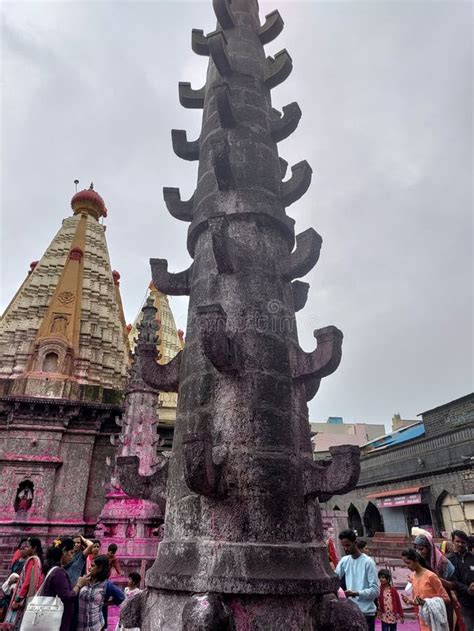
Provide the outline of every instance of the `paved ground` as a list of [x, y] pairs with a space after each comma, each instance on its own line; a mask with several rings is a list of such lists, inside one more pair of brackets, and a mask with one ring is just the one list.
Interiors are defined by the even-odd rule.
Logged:
[[[407, 620], [402, 624], [398, 624], [397, 627], [397, 631], [420, 631], [420, 627], [418, 622], [416, 620], [410, 619], [412, 620]], [[381, 629], [381, 625], [380, 621], [376, 621], [376, 630], [380, 630]]]
[[[395, 585], [399, 591], [402, 591], [406, 585], [409, 572], [406, 568], [394, 567], [389, 567], [387, 568], [391, 571]], [[399, 623], [397, 631], [419, 631], [420, 627], [416, 619], [413, 619], [413, 613], [407, 611], [407, 617], [403, 625]], [[114, 606], [110, 606], [109, 610], [108, 631], [115, 631], [119, 616], [119, 608]], [[380, 621], [376, 621], [376, 630], [380, 631], [381, 627]], [[387, 567], [384, 565], [379, 565], [379, 569], [382, 567]]]
[[[109, 608], [109, 618], [108, 631], [115, 631], [116, 626], [118, 621], [119, 609], [118, 607], [113, 606]], [[417, 621], [412, 619], [406, 619], [405, 624], [399, 624], [397, 631], [419, 631], [420, 627]], [[376, 630], [380, 631], [381, 627], [380, 621], [376, 621]]]

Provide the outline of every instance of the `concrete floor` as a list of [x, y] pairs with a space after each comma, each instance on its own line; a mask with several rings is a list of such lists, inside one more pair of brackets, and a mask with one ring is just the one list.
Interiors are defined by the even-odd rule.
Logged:
[[[119, 607], [114, 606], [110, 606], [109, 609], [108, 631], [115, 631], [116, 626], [118, 622], [119, 612]], [[418, 621], [413, 619], [406, 619], [404, 624], [398, 624], [397, 631], [419, 631], [420, 627]], [[376, 630], [380, 631], [381, 627], [381, 623], [378, 619], [376, 622]]]

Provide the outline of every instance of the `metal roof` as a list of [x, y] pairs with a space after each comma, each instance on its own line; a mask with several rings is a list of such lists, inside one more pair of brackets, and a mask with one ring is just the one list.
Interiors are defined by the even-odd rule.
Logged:
[[425, 431], [424, 425], [421, 421], [409, 426], [397, 430], [368, 442], [363, 446], [364, 448], [379, 449], [398, 445], [408, 441], [411, 441], [424, 435]]

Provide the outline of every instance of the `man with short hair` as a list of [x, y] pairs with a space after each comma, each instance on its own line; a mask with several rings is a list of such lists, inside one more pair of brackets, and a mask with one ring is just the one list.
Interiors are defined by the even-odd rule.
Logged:
[[346, 555], [341, 558], [335, 570], [340, 580], [345, 579], [346, 588], [345, 593], [346, 597], [351, 598], [361, 611], [365, 617], [368, 627], [368, 631], [374, 631], [375, 627], [376, 609], [375, 600], [379, 595], [379, 584], [377, 570], [375, 563], [370, 557], [360, 551], [357, 545], [357, 537], [353, 530], [343, 530], [339, 535], [339, 539]]
[[455, 569], [451, 579], [454, 588], [457, 594], [461, 609], [463, 620], [468, 631], [474, 631], [474, 554], [468, 550], [468, 535], [464, 532], [460, 530], [454, 530], [452, 534], [452, 540], [454, 547], [454, 553], [448, 556]]

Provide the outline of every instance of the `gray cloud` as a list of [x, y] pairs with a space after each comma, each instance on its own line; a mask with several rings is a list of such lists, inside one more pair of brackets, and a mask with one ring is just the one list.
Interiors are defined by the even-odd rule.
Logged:
[[[308, 194], [290, 209], [300, 231], [313, 225], [324, 238], [321, 260], [308, 277], [311, 287], [307, 308], [298, 315], [300, 342], [307, 351], [313, 347], [312, 329], [333, 323], [345, 331], [343, 363], [335, 375], [325, 380], [310, 408], [313, 421], [332, 414], [361, 421], [388, 422], [395, 411], [407, 417], [467, 392], [472, 386], [472, 160], [471, 109], [472, 56], [471, 5], [466, 2], [261, 2], [261, 18], [277, 6], [285, 19], [285, 31], [267, 47], [269, 55], [287, 47], [294, 61], [293, 75], [272, 94], [276, 108], [297, 99], [304, 114], [298, 130], [278, 148], [290, 164], [307, 158], [316, 173]], [[113, 266], [122, 273], [121, 285], [127, 318], [131, 321], [140, 307], [149, 279], [149, 256], [168, 258], [173, 271], [189, 265], [185, 244], [186, 226], [168, 216], [160, 193], [163, 186], [180, 186], [184, 198], [193, 194], [197, 166], [180, 161], [171, 151], [170, 128], [185, 128], [192, 139], [199, 134], [200, 115], [179, 107], [176, 84], [183, 79], [198, 87], [205, 81], [206, 61], [191, 53], [190, 28], [214, 29], [211, 2], [40, 2], [3, 4], [2, 36], [2, 248], [1, 301], [4, 308], [26, 274], [30, 261], [39, 258], [68, 212], [76, 176], [85, 188], [92, 179], [108, 205], [107, 236]], [[174, 297], [172, 304], [180, 327], [185, 328], [186, 300]]]

